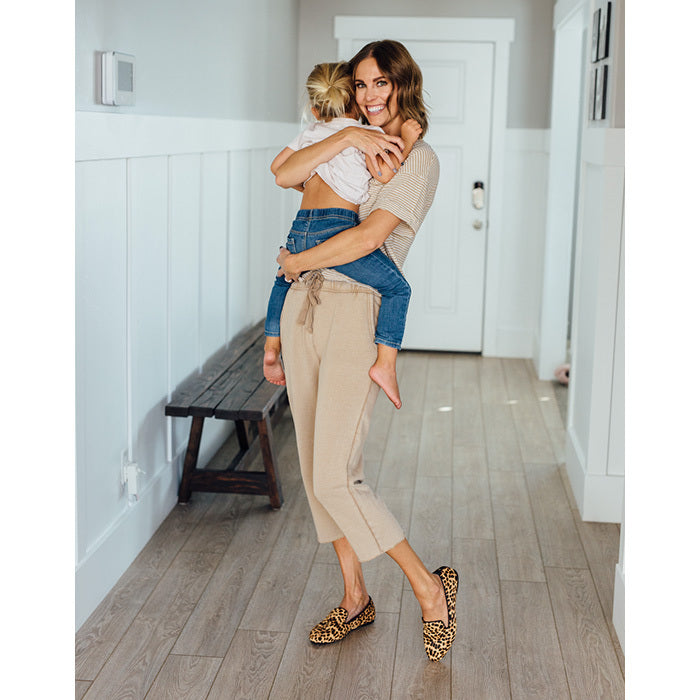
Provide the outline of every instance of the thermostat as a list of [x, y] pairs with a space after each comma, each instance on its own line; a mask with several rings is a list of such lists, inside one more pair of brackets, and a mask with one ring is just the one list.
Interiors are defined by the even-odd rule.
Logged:
[[102, 91], [101, 100], [104, 105], [134, 105], [134, 82], [133, 77], [135, 57], [131, 55], [113, 51], [102, 53]]

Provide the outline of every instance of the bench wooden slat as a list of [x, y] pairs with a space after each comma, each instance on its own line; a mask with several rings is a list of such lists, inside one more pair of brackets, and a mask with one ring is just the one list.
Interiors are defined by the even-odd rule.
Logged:
[[[214, 412], [215, 417], [219, 418], [237, 412], [242, 407], [261, 385], [268, 383], [262, 375], [262, 344], [259, 351], [250, 353], [243, 357], [240, 364], [242, 374], [241, 379], [219, 402]], [[260, 413], [250, 418], [252, 420], [261, 420], [264, 415]]]
[[258, 340], [264, 328], [264, 319], [251, 327], [241, 332], [233, 339], [227, 348], [220, 349], [205, 365], [202, 372], [186, 381], [174, 391], [170, 401], [165, 408], [165, 414], [171, 416], [190, 416], [190, 408], [195, 401], [239, 358]]
[[243, 405], [234, 406], [234, 408], [227, 407], [225, 403], [220, 404], [214, 412], [216, 418], [235, 420], [259, 420], [259, 416], [267, 414], [275, 403], [279, 401], [281, 396], [285, 393], [286, 387], [272, 384], [263, 380], [245, 402]]
[[264, 342], [264, 336], [242, 354], [235, 365], [229, 368], [206, 390], [196, 399], [192, 403], [189, 411], [190, 415], [197, 415], [207, 417], [215, 415], [215, 410], [222, 401], [242, 384], [250, 381], [253, 376], [257, 385], [260, 381]]

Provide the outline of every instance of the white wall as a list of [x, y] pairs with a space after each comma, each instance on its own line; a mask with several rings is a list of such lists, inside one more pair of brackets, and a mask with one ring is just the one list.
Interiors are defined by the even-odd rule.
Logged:
[[[76, 109], [81, 110], [270, 121], [297, 121], [297, 33], [299, 0], [146, 0], [76, 0]], [[115, 50], [135, 55], [135, 106], [113, 107], [101, 105], [98, 90], [100, 52]]]
[[572, 361], [567, 433], [567, 469], [583, 520], [621, 522], [624, 483], [624, 467], [621, 447], [624, 433], [622, 384], [623, 380], [624, 288], [621, 281], [624, 275], [623, 240], [624, 153], [624, 129], [585, 129], [582, 150], [581, 188], [575, 269], [571, 351]]
[[[490, 0], [486, 2], [478, 0], [388, 0], [378, 3], [373, 0], [359, 0], [349, 3], [345, 0], [300, 0], [300, 13], [298, 70], [297, 83], [301, 85], [315, 63], [336, 59], [337, 50], [333, 35], [333, 18], [337, 15], [466, 17], [515, 18], [515, 39], [510, 48], [510, 70], [508, 96], [507, 127], [520, 129], [549, 127], [550, 88], [552, 69], [553, 30], [552, 25], [553, 0]], [[390, 36], [377, 36], [376, 39], [393, 38]]]
[[549, 129], [507, 129], [504, 170], [504, 191], [503, 222], [500, 244], [500, 260], [496, 341], [493, 356], [506, 357], [532, 357], [539, 312], [544, 242], [548, 162], [549, 158]]
[[[624, 485], [624, 146], [624, 129], [609, 128], [615, 117], [613, 109], [605, 122], [585, 122], [582, 137], [578, 219], [577, 223], [572, 321], [571, 364], [567, 434], [567, 470], [582, 518], [586, 520], [613, 522], [621, 522]], [[613, 38], [622, 34], [619, 20], [611, 26], [613, 41], [609, 63], [613, 64], [620, 48]], [[591, 2], [588, 16], [602, 3]], [[620, 104], [620, 100], [611, 99], [611, 105]]]
[[[276, 267], [274, 258], [298, 203], [298, 193], [276, 188], [268, 166], [274, 156], [296, 131], [295, 124], [250, 122], [78, 112], [77, 116], [76, 193], [77, 516], [76, 621], [79, 627], [143, 547], [176, 501], [177, 489], [190, 420], [165, 417], [163, 409], [174, 389], [241, 329], [262, 318]], [[141, 471], [139, 501], [130, 504], [120, 478], [123, 460], [135, 461]], [[201, 460], [207, 459], [231, 431], [229, 422], [206, 422]]]
[[[270, 159], [293, 137], [298, 122], [296, 68], [299, 0], [161, 0], [137, 1], [76, 0], [76, 487], [76, 623], [80, 625], [126, 569], [174, 505], [189, 421], [165, 418], [163, 408], [174, 388], [239, 330], [262, 317], [275, 267], [274, 258], [298, 202], [298, 194], [277, 189], [269, 172]], [[136, 55], [134, 107], [110, 107], [99, 104], [99, 53], [111, 49]], [[120, 478], [124, 460], [135, 461], [141, 470], [139, 501], [130, 505]], [[231, 430], [227, 423], [205, 424], [202, 459], [206, 460]]]
[[549, 162], [540, 310], [533, 353], [535, 367], [540, 380], [554, 379], [556, 368], [567, 360], [570, 319], [572, 279], [572, 263], [577, 206], [583, 95], [583, 88], [588, 67], [588, 8], [585, 0], [569, 0], [556, 4], [554, 20], [555, 35], [550, 138], [551, 157]]

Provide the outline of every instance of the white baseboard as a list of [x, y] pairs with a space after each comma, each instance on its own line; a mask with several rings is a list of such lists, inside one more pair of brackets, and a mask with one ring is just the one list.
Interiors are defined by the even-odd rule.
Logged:
[[176, 504], [181, 460], [177, 459], [171, 463], [167, 463], [142, 490], [137, 503], [125, 509], [99, 541], [93, 545], [76, 569], [75, 590], [75, 608], [76, 630], [80, 628], [137, 556], [162, 522]]
[[622, 522], [624, 487], [624, 476], [600, 474], [592, 474], [587, 472], [582, 450], [578, 444], [575, 436], [568, 429], [566, 443], [566, 468], [572, 489], [582, 520], [590, 522], [605, 522], [618, 523]]
[[617, 563], [615, 573], [613, 609], [613, 624], [623, 652], [625, 654], [625, 582], [624, 571], [620, 563]]
[[[77, 631], [138, 555], [177, 502], [180, 477], [187, 444], [186, 439], [177, 451], [172, 462], [167, 462], [142, 490], [138, 501], [132, 506], [127, 507], [89, 551], [76, 568], [75, 611]], [[199, 457], [199, 464], [206, 464], [233, 432], [234, 428], [232, 421], [212, 420], [205, 421]]]
[[494, 347], [484, 347], [482, 354], [486, 357], [517, 358], [531, 358], [533, 351], [533, 336], [532, 329], [512, 327], [498, 327]]

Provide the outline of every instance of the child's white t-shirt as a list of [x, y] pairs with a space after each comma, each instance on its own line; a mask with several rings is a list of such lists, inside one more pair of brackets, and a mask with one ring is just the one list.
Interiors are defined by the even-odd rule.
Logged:
[[[367, 169], [364, 154], [358, 149], [354, 147], [348, 147], [326, 162], [319, 165], [312, 172], [309, 179], [316, 173], [343, 199], [356, 204], [363, 204], [368, 198], [369, 182], [372, 176]], [[383, 132], [380, 127], [362, 124], [358, 121], [350, 118], [335, 118], [327, 122], [315, 122], [298, 135], [288, 146], [295, 151], [318, 142], [348, 126], [358, 126], [364, 128]]]

